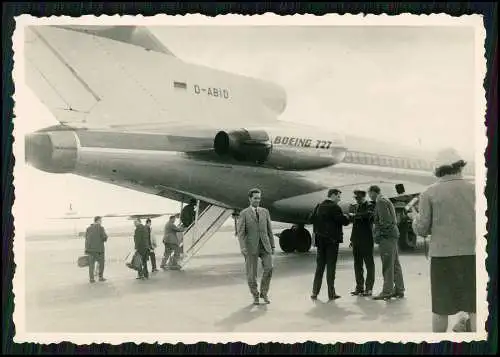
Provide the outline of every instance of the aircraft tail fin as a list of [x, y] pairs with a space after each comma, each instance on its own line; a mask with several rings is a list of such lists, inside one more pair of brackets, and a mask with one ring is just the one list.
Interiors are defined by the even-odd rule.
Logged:
[[286, 94], [281, 87], [267, 82], [187, 63], [177, 58], [145, 28], [139, 29], [127, 26], [90, 28], [82, 26], [30, 26], [25, 28], [26, 82], [38, 97], [61, 123], [73, 126], [96, 127], [118, 127], [170, 124], [176, 123], [183, 124], [221, 122], [267, 122], [274, 119], [286, 108]]

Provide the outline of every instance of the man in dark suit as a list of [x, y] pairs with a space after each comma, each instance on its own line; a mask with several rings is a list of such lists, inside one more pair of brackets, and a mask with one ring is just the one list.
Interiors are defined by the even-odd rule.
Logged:
[[[259, 297], [263, 299], [266, 304], [270, 303], [268, 296], [269, 289], [273, 270], [272, 259], [275, 249], [275, 244], [272, 229], [270, 215], [267, 209], [259, 207], [261, 199], [261, 190], [254, 188], [249, 191], [249, 195], [250, 206], [242, 210], [239, 215], [238, 228], [237, 232], [241, 251], [245, 258], [248, 285], [254, 298], [254, 304], [259, 304]], [[257, 283], [257, 266], [259, 256], [263, 266], [263, 272], [259, 294]]]
[[141, 221], [138, 217], [134, 222], [136, 228], [134, 234], [134, 239], [135, 249], [141, 257], [142, 261], [142, 270], [138, 271], [138, 275], [137, 279], [148, 279], [149, 277], [147, 266], [147, 263], [149, 255], [149, 239], [146, 227], [142, 225]]
[[89, 257], [89, 277], [90, 283], [95, 283], [94, 275], [95, 263], [97, 262], [99, 266], [99, 281], [104, 281], [106, 280], [103, 276], [105, 261], [105, 246], [104, 244], [107, 240], [107, 235], [104, 228], [101, 226], [102, 221], [101, 217], [97, 216], [94, 219], [94, 223], [89, 226], [86, 231], [85, 240], [85, 252]]
[[[355, 295], [371, 296], [374, 283], [375, 268], [373, 255], [374, 245], [372, 229], [373, 223], [373, 216], [374, 204], [366, 200], [366, 191], [360, 190], [354, 190], [354, 196], [357, 203], [354, 207], [354, 211], [350, 213], [350, 217], [353, 224], [350, 241], [350, 245], [353, 250], [354, 266], [356, 282], [356, 289], [350, 294]], [[367, 273], [365, 290], [365, 284], [363, 264], [365, 264]]]
[[311, 299], [316, 300], [321, 288], [325, 267], [326, 265], [327, 273], [328, 296], [330, 301], [340, 298], [340, 296], [336, 294], [334, 285], [339, 245], [343, 240], [343, 227], [350, 223], [348, 216], [343, 213], [338, 203], [341, 199], [341, 191], [337, 189], [330, 189], [326, 200], [317, 205], [311, 216], [311, 220], [313, 224], [317, 249], [317, 265], [313, 285]]

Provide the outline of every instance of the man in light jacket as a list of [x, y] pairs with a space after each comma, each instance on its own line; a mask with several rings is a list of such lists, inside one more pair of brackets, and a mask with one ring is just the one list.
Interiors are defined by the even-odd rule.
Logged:
[[384, 281], [382, 292], [373, 298], [375, 300], [382, 300], [389, 299], [393, 297], [400, 298], [404, 297], [405, 288], [402, 269], [399, 261], [398, 246], [399, 232], [396, 214], [394, 206], [388, 198], [381, 194], [380, 187], [374, 185], [369, 188], [369, 195], [371, 200], [375, 202], [374, 219], [374, 230], [373, 234], [374, 242], [378, 244], [382, 263], [382, 272]]
[[439, 180], [421, 193], [418, 213], [414, 210], [409, 214], [413, 221], [413, 228], [417, 234], [424, 237], [431, 235], [429, 251], [432, 305], [433, 319], [433, 332], [446, 332], [448, 327], [448, 316], [463, 311], [469, 314], [471, 331], [476, 331], [476, 274], [475, 251], [476, 240], [475, 223], [475, 185], [463, 179], [462, 170], [467, 164], [454, 149], [446, 149], [438, 153], [435, 165], [435, 174]]
[[[270, 215], [267, 209], [259, 207], [261, 199], [261, 191], [255, 188], [250, 190], [248, 194], [250, 206], [244, 209], [240, 212], [237, 231], [241, 252], [245, 258], [247, 278], [249, 288], [254, 300], [254, 304], [259, 304], [259, 297], [263, 299], [266, 304], [270, 303], [268, 296], [273, 269], [272, 256], [275, 250], [275, 244], [272, 229]], [[262, 259], [263, 271], [259, 295], [257, 283], [257, 271], [258, 258]]]
[[[176, 226], [175, 223], [176, 215], [171, 215], [169, 219], [165, 226], [163, 242], [165, 246], [165, 250], [160, 267], [165, 270], [166, 269], [170, 269], [179, 270], [180, 266], [178, 263], [180, 253], [179, 240], [177, 233], [185, 230]], [[173, 253], [172, 259], [171, 259], [169, 264], [167, 266], [167, 262], [172, 254]]]

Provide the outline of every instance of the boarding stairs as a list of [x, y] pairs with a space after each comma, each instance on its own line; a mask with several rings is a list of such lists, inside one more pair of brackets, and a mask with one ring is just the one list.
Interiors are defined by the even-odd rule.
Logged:
[[[179, 263], [180, 267], [185, 267], [192, 257], [194, 257], [205, 244], [219, 229], [227, 220], [232, 215], [233, 210], [209, 204], [198, 216], [199, 209], [196, 210], [197, 213], [194, 221], [183, 233], [183, 238], [180, 244], [183, 255], [182, 259]], [[199, 208], [199, 201], [197, 205]]]

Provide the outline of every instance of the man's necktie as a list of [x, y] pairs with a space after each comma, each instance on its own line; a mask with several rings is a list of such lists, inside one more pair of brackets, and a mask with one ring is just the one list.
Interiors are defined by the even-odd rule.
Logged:
[[258, 223], [259, 221], [259, 215], [257, 209], [255, 209], [255, 213], [257, 218]]

